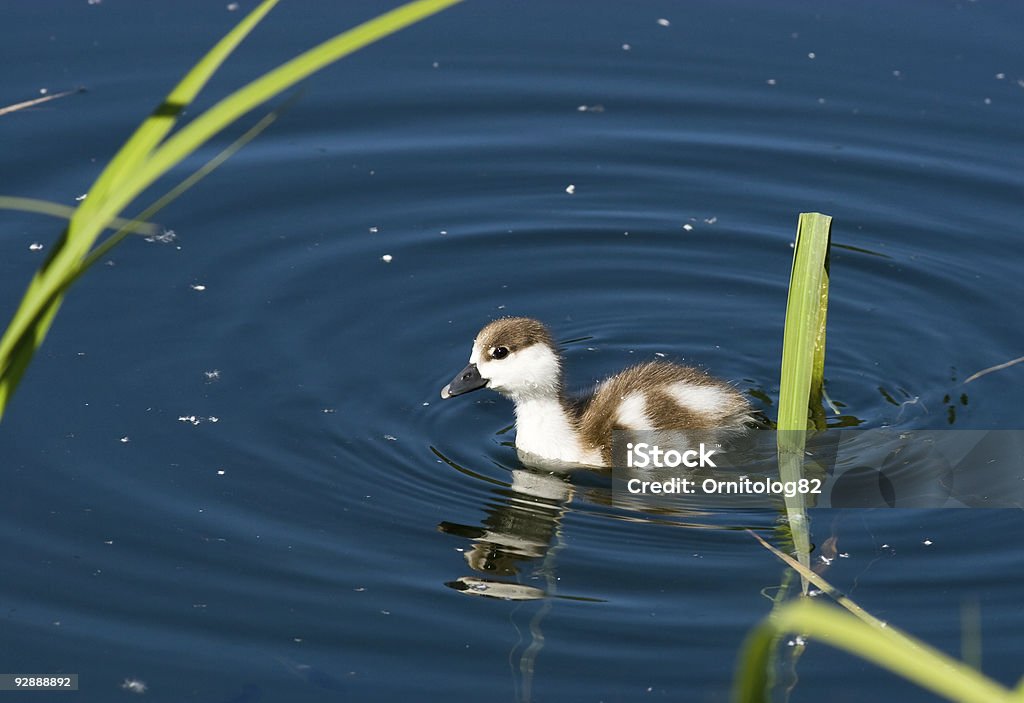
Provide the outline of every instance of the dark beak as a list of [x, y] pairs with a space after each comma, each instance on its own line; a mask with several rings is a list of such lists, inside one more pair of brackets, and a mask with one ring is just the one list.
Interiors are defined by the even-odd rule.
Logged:
[[441, 391], [441, 397], [445, 399], [473, 391], [487, 386], [487, 381], [482, 378], [475, 363], [470, 363], [447, 385]]

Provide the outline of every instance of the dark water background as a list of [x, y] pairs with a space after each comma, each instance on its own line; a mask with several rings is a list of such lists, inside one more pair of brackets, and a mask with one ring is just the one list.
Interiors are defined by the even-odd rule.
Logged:
[[[739, 527], [772, 537], [775, 514], [755, 511], [656, 515], [614, 508], [600, 476], [561, 478], [523, 472], [501, 431], [511, 422], [511, 406], [483, 393], [441, 404], [437, 391], [465, 362], [475, 330], [501, 313], [545, 319], [566, 346], [570, 385], [582, 386], [655, 352], [704, 367], [753, 393], [772, 415], [796, 213], [815, 209], [835, 216], [827, 382], [848, 423], [945, 428], [1019, 428], [1021, 365], [962, 386], [965, 376], [1024, 353], [1020, 321], [1024, 159], [1024, 5], [993, 2], [497, 2], [473, 0], [339, 63], [305, 83], [301, 99], [269, 131], [157, 218], [178, 236], [171, 244], [129, 241], [75, 287], [0, 428], [0, 673], [80, 673], [79, 694], [31, 694], [31, 700], [234, 702], [488, 699], [554, 701], [724, 700], [743, 635], [765, 614], [784, 569]], [[88, 92], [0, 118], [0, 192], [74, 204], [121, 142], [185, 71], [253, 3], [87, 1], [0, 4], [0, 106], [83, 85]], [[985, 672], [1008, 686], [1019, 678], [1024, 626], [1024, 520], [1019, 511], [829, 510], [813, 514], [813, 539], [839, 547], [826, 576], [868, 610], [953, 655], [960, 654], [962, 607], [980, 606]], [[393, 5], [379, 2], [317, 3], [284, 1], [217, 75], [200, 106], [316, 42]], [[933, 699], [860, 661], [813, 642], [798, 664], [793, 700]], [[0, 229], [0, 309], [5, 319], [60, 230], [57, 220], [4, 212]], [[498, 592], [475, 578], [523, 585], [554, 597], [519, 601], [472, 596]], [[176, 173], [181, 178], [227, 143], [224, 138]], [[142, 697], [119, 688], [126, 678], [147, 683]]]

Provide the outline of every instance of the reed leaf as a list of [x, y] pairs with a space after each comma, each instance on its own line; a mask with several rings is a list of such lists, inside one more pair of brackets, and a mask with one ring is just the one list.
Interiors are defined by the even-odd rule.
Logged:
[[952, 658], [886, 623], [871, 624], [834, 607], [803, 599], [777, 609], [760, 623], [747, 637], [738, 660], [732, 699], [738, 703], [767, 703], [770, 699], [771, 654], [775, 643], [781, 636], [792, 634], [809, 637], [857, 656], [910, 681], [946, 699], [963, 703], [994, 703], [1020, 701], [1019, 693], [1012, 692], [963, 663]]
[[[180, 114], [190, 104], [229, 55], [275, 5], [278, 0], [264, 0], [206, 54], [124, 144], [89, 190], [89, 196], [78, 208], [44, 264], [34, 276], [0, 342], [0, 418], [37, 349], [41, 345], [60, 306], [67, 287], [99, 257], [88, 256], [101, 232], [111, 226], [140, 194], [235, 121], [317, 71], [351, 53], [457, 3], [462, 0], [415, 0], [340, 34], [272, 70], [218, 102], [168, 138]], [[120, 241], [125, 232], [119, 232], [107, 243]]]
[[[816, 213], [801, 213], [799, 217], [787, 304], [782, 357], [778, 423], [778, 458], [781, 481], [797, 481], [803, 477], [803, 463], [807, 429], [814, 428], [824, 429], [824, 415], [821, 405], [829, 276], [828, 277], [831, 217]], [[792, 540], [799, 562], [809, 568], [810, 542], [805, 496], [798, 493], [793, 496], [785, 496], [785, 503]], [[807, 592], [807, 579], [802, 576], [803, 592]]]

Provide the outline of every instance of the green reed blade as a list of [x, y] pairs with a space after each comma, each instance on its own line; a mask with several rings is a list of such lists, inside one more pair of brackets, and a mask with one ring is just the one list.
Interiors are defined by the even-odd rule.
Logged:
[[1021, 700], [1017, 695], [963, 663], [956, 660], [888, 624], [870, 624], [834, 607], [803, 599], [783, 606], [764, 619], [747, 637], [738, 659], [732, 698], [738, 703], [768, 703], [770, 699], [771, 654], [775, 643], [782, 635], [794, 634], [809, 637], [850, 653], [906, 679], [946, 699], [963, 703], [1000, 703]]
[[[828, 277], [831, 217], [816, 213], [800, 213], [794, 251], [786, 313], [781, 370], [778, 428], [778, 457], [781, 481], [797, 481], [803, 477], [806, 431], [810, 428], [824, 429], [824, 416], [820, 406], [823, 380], [826, 318], [829, 281]], [[805, 495], [798, 494], [784, 497], [790, 530], [799, 562], [806, 567], [810, 564], [810, 542]], [[807, 592], [807, 579], [802, 576], [803, 592]]]
[[107, 166], [72, 217], [68, 227], [30, 283], [20, 305], [0, 341], [0, 418], [35, 349], [41, 344], [60, 305], [67, 286], [81, 273], [82, 263], [101, 232], [146, 188], [239, 118], [330, 63], [455, 4], [462, 0], [415, 0], [341, 34], [296, 57], [226, 97], [164, 141], [181, 110], [189, 104], [229, 54], [275, 4], [277, 0], [266, 0], [219, 42], [184, 78], [157, 110], [138, 129]]
[[[76, 213], [76, 208], [50, 201], [24, 197], [0, 196], [0, 209], [5, 209], [44, 215], [69, 220]], [[159, 228], [154, 223], [143, 221], [149, 218], [137, 218], [130, 220], [123, 218], [115, 218], [108, 223], [108, 227], [127, 228], [131, 233], [148, 235], [157, 233]]]

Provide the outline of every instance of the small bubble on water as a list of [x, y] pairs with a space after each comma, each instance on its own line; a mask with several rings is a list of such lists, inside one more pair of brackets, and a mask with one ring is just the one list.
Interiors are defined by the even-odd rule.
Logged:
[[381, 257], [382, 261], [386, 263], [391, 263], [393, 260], [393, 256], [390, 254], [386, 254]]
[[622, 43], [621, 47], [623, 51], [629, 51], [632, 49], [631, 45], [627, 43]]

